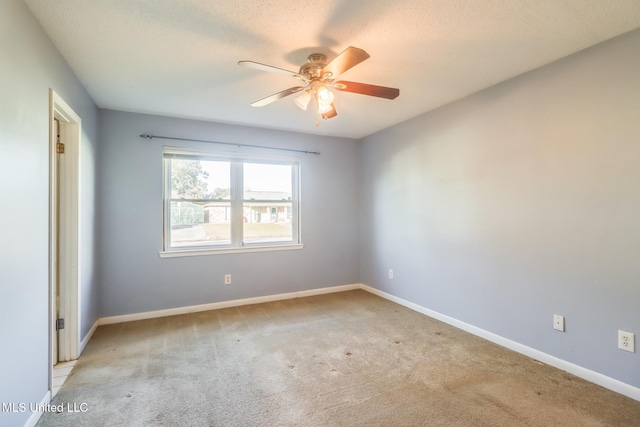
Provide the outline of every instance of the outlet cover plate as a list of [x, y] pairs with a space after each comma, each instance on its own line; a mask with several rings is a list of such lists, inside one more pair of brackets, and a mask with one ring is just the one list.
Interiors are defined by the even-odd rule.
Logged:
[[619, 349], [631, 352], [635, 352], [635, 335], [632, 333], [619, 330], [618, 329], [618, 347]]
[[555, 315], [554, 313], [553, 320], [553, 328], [556, 330], [563, 332], [565, 331], [565, 320], [564, 316], [560, 315]]
[[226, 274], [224, 277], [224, 282], [226, 285], [230, 285], [231, 283], [231, 274]]

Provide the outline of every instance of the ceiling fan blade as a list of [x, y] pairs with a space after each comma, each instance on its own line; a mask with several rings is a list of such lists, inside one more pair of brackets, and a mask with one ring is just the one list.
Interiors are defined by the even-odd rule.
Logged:
[[261, 107], [269, 104], [285, 97], [294, 94], [306, 88], [300, 86], [296, 86], [274, 94], [260, 100], [253, 102], [250, 106], [257, 107]]
[[384, 98], [389, 99], [394, 99], [399, 96], [399, 89], [368, 84], [348, 81], [340, 81], [333, 83], [336, 90]]
[[361, 49], [350, 46], [342, 52], [322, 69], [322, 74], [331, 73], [334, 78], [370, 57], [368, 53]]
[[321, 114], [321, 117], [326, 120], [334, 117], [337, 116], [337, 112], [333, 103], [331, 103], [331, 105], [332, 109], [330, 111]]
[[239, 61], [238, 65], [244, 66], [250, 68], [256, 69], [261, 71], [272, 72], [287, 75], [307, 82], [307, 78], [299, 73], [272, 66], [252, 61], [244, 60], [246, 61]]

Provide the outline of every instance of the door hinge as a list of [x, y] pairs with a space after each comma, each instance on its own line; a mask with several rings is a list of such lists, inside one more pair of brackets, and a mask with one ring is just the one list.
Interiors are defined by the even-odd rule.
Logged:
[[64, 329], [64, 319], [56, 319], [56, 331], [63, 329]]
[[58, 142], [57, 145], [57, 153], [62, 154], [65, 152], [65, 147], [64, 143]]

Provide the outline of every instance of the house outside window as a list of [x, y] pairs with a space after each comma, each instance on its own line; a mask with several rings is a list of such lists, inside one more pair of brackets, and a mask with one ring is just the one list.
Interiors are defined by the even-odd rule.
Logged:
[[299, 160], [295, 158], [256, 156], [231, 156], [225, 153], [206, 153], [165, 147], [163, 154], [164, 202], [164, 252], [230, 252], [255, 249], [268, 250], [300, 245], [299, 190]]

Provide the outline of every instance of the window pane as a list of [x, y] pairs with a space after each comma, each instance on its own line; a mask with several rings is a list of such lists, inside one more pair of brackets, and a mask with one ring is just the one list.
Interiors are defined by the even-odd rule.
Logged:
[[293, 237], [292, 228], [292, 204], [289, 202], [245, 202], [243, 208], [244, 241], [248, 243], [283, 241], [291, 241]]
[[281, 165], [250, 163], [245, 163], [243, 168], [244, 200], [291, 200], [292, 190], [292, 169], [291, 165]]
[[194, 159], [171, 159], [171, 196], [172, 200], [170, 204], [170, 246], [197, 246], [213, 244], [227, 244], [231, 243], [230, 208], [230, 162], [225, 162]]
[[230, 166], [229, 162], [201, 160], [171, 159], [171, 199], [219, 199], [230, 200]]
[[230, 213], [230, 203], [214, 201], [210, 202], [199, 202], [171, 201], [170, 206], [170, 221], [171, 246], [186, 246], [193, 245], [197, 246], [215, 244], [229, 244], [231, 240]]
[[254, 163], [245, 163], [243, 169], [244, 197], [243, 206], [243, 236], [246, 243], [289, 241], [293, 238], [292, 227], [292, 166]]

